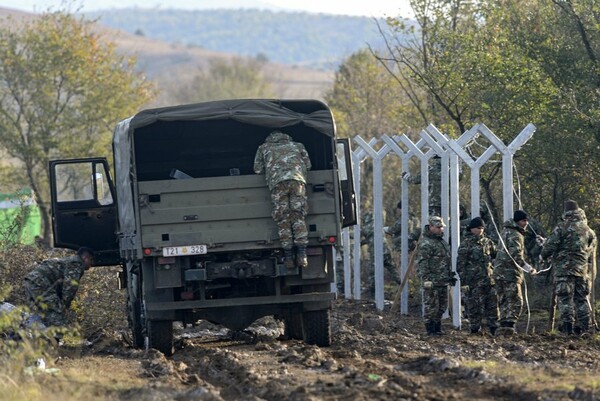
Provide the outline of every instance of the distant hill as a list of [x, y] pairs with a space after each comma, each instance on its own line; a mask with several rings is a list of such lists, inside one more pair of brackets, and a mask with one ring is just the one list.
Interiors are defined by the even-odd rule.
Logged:
[[[107, 27], [100, 22], [97, 27], [100, 34], [116, 44], [118, 51], [122, 54], [135, 56], [137, 60], [137, 68], [155, 82], [160, 91], [159, 97], [149, 106], [155, 107], [173, 104], [173, 90], [191, 81], [198, 71], [207, 67], [211, 60], [222, 59], [232, 59], [236, 54], [209, 50], [197, 47], [174, 43], [169, 43], [146, 36], [135, 35], [121, 30]], [[265, 75], [274, 88], [277, 97], [284, 98], [313, 98], [322, 99], [326, 91], [331, 88], [334, 72], [288, 65], [268, 61], [265, 66]], [[35, 18], [35, 14], [27, 13], [0, 7], [0, 24], [9, 22], [13, 23], [22, 19]]]
[[[344, 58], [368, 44], [376, 48], [382, 46], [382, 40], [377, 28], [376, 20], [372, 18], [298, 12], [276, 12], [268, 10], [249, 9], [231, 10], [196, 10], [150, 9], [133, 8], [105, 10], [85, 14], [89, 18], [98, 19], [101, 24], [142, 36], [166, 42], [215, 51], [255, 57], [264, 57], [273, 62], [306, 67], [334, 70]], [[380, 24], [384, 25], [385, 21], [379, 20]]]

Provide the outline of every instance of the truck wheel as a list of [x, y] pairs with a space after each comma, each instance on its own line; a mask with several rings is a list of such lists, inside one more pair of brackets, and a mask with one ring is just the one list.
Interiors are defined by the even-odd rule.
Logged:
[[167, 356], [171, 356], [173, 353], [173, 323], [169, 320], [164, 320], [162, 321], [147, 321], [147, 325], [149, 342], [149, 347], [160, 351]]
[[303, 312], [303, 329], [304, 341], [308, 344], [320, 346], [330, 346], [331, 340], [330, 309], [325, 310], [311, 311]]
[[138, 348], [144, 348], [144, 337], [142, 321], [141, 310], [141, 302], [138, 300], [133, 300], [129, 296], [127, 300], [128, 312], [128, 322], [132, 333], [133, 341], [134, 346]]
[[302, 315], [299, 313], [291, 313], [285, 317], [284, 322], [284, 334], [287, 338], [292, 339], [299, 340], [303, 340], [302, 319]]

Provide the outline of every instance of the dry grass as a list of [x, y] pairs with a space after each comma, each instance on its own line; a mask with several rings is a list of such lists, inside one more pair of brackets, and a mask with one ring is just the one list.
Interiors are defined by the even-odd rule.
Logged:
[[84, 359], [62, 359], [57, 364], [51, 363], [52, 367], [57, 367], [60, 371], [55, 374], [39, 372], [32, 376], [25, 375], [14, 371], [0, 374], [0, 400], [23, 401], [60, 401], [83, 400], [103, 400], [120, 399], [118, 395], [144, 386], [145, 381], [141, 374], [140, 361], [115, 358], [111, 356], [91, 356]]

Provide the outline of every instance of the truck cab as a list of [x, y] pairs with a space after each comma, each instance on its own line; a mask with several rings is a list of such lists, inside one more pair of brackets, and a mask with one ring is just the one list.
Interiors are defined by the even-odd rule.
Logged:
[[[325, 104], [315, 100], [256, 100], [242, 99], [183, 105], [143, 111], [117, 124], [113, 139], [113, 176], [106, 158], [55, 160], [50, 163], [52, 214], [55, 246], [76, 249], [81, 246], [91, 247], [96, 253], [96, 265], [122, 265], [123, 284], [128, 296], [128, 318], [136, 345], [143, 346], [147, 340], [150, 346], [170, 355], [173, 351], [173, 321], [191, 324], [202, 319], [223, 325], [233, 330], [242, 330], [260, 317], [271, 315], [284, 320], [287, 336], [324, 347], [331, 343], [330, 314], [334, 273], [333, 249], [341, 243], [341, 228], [356, 224], [356, 216], [349, 140], [336, 138], [333, 115]], [[309, 236], [307, 268], [286, 268], [283, 263], [283, 251], [271, 213], [271, 198], [264, 176], [253, 173], [255, 152], [274, 129], [282, 131], [306, 147], [313, 167], [309, 172], [306, 187], [309, 211], [306, 220]]]

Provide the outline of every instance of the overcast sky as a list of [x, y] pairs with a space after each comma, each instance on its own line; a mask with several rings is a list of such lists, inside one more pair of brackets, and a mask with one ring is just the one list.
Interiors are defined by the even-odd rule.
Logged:
[[42, 12], [50, 9], [54, 10], [67, 9], [71, 11], [94, 11], [102, 9], [133, 7], [165, 9], [169, 8], [192, 9], [223, 8], [261, 8], [286, 11], [303, 11], [321, 13], [377, 17], [400, 15], [406, 17], [410, 16], [409, 0], [161, 0], [65, 0], [0, 0], [0, 7], [11, 8], [31, 12]]

